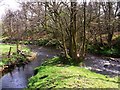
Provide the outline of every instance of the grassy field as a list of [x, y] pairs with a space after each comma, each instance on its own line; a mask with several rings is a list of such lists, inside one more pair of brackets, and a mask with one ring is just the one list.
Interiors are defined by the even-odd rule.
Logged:
[[47, 88], [51, 89], [56, 88], [118, 88], [118, 86], [120, 82], [118, 81], [118, 77], [111, 78], [108, 76], [107, 76], [93, 72], [82, 67], [76, 66], [65, 65], [61, 64], [60, 59], [59, 57], [55, 57], [55, 58], [50, 59], [47, 61], [41, 66], [36, 68], [35, 70], [37, 73], [37, 74], [29, 79], [28, 89], [29, 88]]
[[[16, 52], [16, 45], [14, 44], [9, 45], [11, 44], [0, 44], [0, 51], [1, 53], [5, 53], [9, 52], [10, 47], [12, 47], [11, 53], [12, 52]], [[20, 50], [27, 52], [30, 52], [30, 48], [29, 50], [28, 48], [24, 46], [25, 47], [19, 46]]]
[[[24, 61], [25, 59], [23, 56], [16, 53], [16, 45], [12, 44], [11, 45], [9, 44], [0, 44], [0, 54], [1, 52], [0, 56], [1, 54], [0, 58], [1, 56], [2, 58], [0, 62], [0, 66], [2, 67], [7, 64], [10, 63], [14, 63], [17, 59], [18, 58]], [[19, 47], [21, 51], [23, 51], [27, 54], [31, 53], [30, 52], [30, 49], [24, 46], [21, 46]], [[12, 55], [11, 55], [9, 59], [8, 56], [7, 57], [10, 47], [12, 47], [11, 52]], [[14, 53], [14, 54], [13, 55], [13, 53]]]

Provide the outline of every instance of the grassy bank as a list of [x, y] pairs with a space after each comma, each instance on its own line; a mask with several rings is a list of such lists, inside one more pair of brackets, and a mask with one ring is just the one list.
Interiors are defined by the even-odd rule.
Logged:
[[117, 45], [111, 47], [103, 46], [98, 45], [100, 46], [94, 45], [89, 45], [88, 50], [89, 52], [93, 54], [105, 56], [112, 57], [118, 57], [119, 59], [120, 55], [120, 47]]
[[[21, 61], [21, 62], [26, 60], [26, 59], [23, 55], [19, 54], [16, 53], [16, 45], [12, 44], [14, 45], [10, 44], [12, 45], [8, 44], [0, 44], [0, 50], [2, 51], [0, 51], [2, 59], [1, 59], [0, 63], [0, 67], [4, 67], [3, 66], [12, 64], [16, 62]], [[25, 54], [29, 54], [30, 53], [30, 49], [24, 46], [20, 46], [20, 50], [24, 52]], [[11, 46], [12, 47], [11, 52], [10, 58], [9, 56], [8, 58], [8, 53]]]
[[[44, 46], [48, 46], [57, 47], [61, 44], [55, 39], [41, 38], [40, 39], [32, 40], [20, 40], [19, 42], [20, 44], [29, 45], [33, 45]], [[7, 43], [14, 44], [16, 43], [16, 40], [14, 39], [12, 40], [8, 38], [6, 38], [2, 40], [3, 43]]]
[[[12, 47], [11, 52], [11, 53], [16, 52], [16, 45], [14, 44], [0, 44], [0, 51], [3, 55], [3, 53], [8, 53], [10, 48], [11, 47]], [[30, 51], [30, 49], [24, 46], [21, 46], [20, 44], [19, 49], [21, 50], [29, 53]]]
[[[120, 35], [119, 35], [115, 37], [114, 35], [112, 42], [111, 40], [111, 45], [110, 45], [106, 43], [102, 43], [90, 44], [88, 46], [88, 51], [91, 53], [99, 55], [98, 54], [100, 55], [112, 57], [120, 57]], [[107, 41], [106, 40], [106, 42], [107, 42]]]
[[55, 57], [53, 58], [48, 60], [44, 63], [43, 64], [42, 66], [36, 68], [35, 71], [36, 75], [30, 78], [29, 81], [28, 88], [51, 88], [49, 89], [56, 88], [118, 88], [118, 83], [119, 85], [118, 78], [119, 77], [111, 78], [108, 76], [103, 75], [95, 73], [82, 67], [77, 66], [73, 66], [67, 65], [61, 63], [61, 59], [59, 57]]

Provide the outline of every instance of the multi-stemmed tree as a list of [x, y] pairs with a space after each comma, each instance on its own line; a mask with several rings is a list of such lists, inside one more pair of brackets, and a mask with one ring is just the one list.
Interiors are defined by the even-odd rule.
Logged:
[[64, 52], [66, 58], [70, 57], [76, 62], [80, 62], [85, 56], [87, 45], [89, 43], [93, 43], [95, 44], [100, 43], [104, 44], [105, 43], [104, 36], [107, 36], [107, 43], [110, 47], [112, 44], [112, 39], [114, 32], [116, 32], [118, 28], [119, 23], [118, 25], [119, 20], [117, 14], [119, 6], [120, 5], [114, 2], [78, 2], [75, 0], [74, 1], [70, 0], [69, 2], [61, 1], [40, 2], [39, 1], [27, 2], [22, 2], [20, 6], [20, 10], [13, 12], [9, 10], [4, 17], [3, 20], [4, 31], [8, 36], [13, 37], [17, 39], [26, 39], [33, 40], [38, 39], [42, 37], [42, 33], [45, 32], [45, 34], [49, 34], [50, 38], [55, 39], [59, 42]]

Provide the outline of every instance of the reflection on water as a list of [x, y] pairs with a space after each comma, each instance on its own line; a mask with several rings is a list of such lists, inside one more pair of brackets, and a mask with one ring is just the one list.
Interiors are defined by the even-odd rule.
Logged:
[[[44, 60], [47, 58], [53, 57], [55, 55], [59, 53], [59, 51], [54, 49], [49, 48], [45, 48], [41, 47], [40, 48], [36, 47], [34, 47], [34, 51], [38, 53], [38, 58], [35, 60], [31, 62], [24, 66], [20, 67], [16, 67], [13, 71], [8, 73], [1, 78], [0, 81], [1, 84], [0, 85], [3, 85], [0, 87], [5, 88], [2, 90], [6, 90], [6, 88], [8, 88], [7, 90], [10, 90], [11, 87], [11, 90], [15, 90], [13, 88], [24, 88], [26, 87], [28, 83], [28, 79], [32, 76], [34, 75], [34, 68], [35, 68], [40, 65], [43, 61]], [[104, 60], [100, 58], [93, 56], [88, 56], [86, 60], [84, 62], [88, 69], [89, 68], [96, 69], [97, 71], [100, 70], [99, 73], [101, 70], [103, 75], [103, 73], [105, 74], [115, 75], [114, 74], [116, 73], [113, 73], [111, 74], [111, 71], [108, 72], [107, 70], [109, 69], [113, 71], [118, 70], [116, 71], [120, 72], [120, 62], [110, 61]], [[109, 66], [113, 65], [113, 67], [112, 68]], [[19, 89], [15, 89], [17, 90]]]
[[[38, 52], [38, 58], [35, 60], [24, 66], [20, 67], [16, 67], [13, 71], [8, 73], [1, 78], [0, 81], [2, 81], [2, 88], [4, 88], [4, 90], [7, 88], [10, 88], [8, 89], [13, 88], [25, 88], [27, 86], [28, 80], [30, 77], [34, 75], [34, 68], [38, 66], [42, 63], [44, 59], [51, 57], [54, 57], [52, 56], [56, 55], [57, 51], [53, 49], [49, 48], [45, 48], [41, 47], [42, 48], [35, 48], [34, 51], [37, 52]], [[47, 54], [47, 58], [46, 56]]]

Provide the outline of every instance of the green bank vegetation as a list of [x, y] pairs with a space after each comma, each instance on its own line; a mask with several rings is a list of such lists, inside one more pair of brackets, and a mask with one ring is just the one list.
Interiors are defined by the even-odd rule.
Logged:
[[[17, 53], [16, 46], [17, 45], [12, 44], [14, 45], [10, 44], [0, 44], [0, 51], [1, 49], [0, 53], [1, 51], [1, 56], [2, 58], [0, 62], [0, 66], [2, 67], [6, 65], [10, 65], [14, 63], [19, 61], [20, 59], [21, 61], [21, 62], [26, 60], [25, 56], [24, 56], [21, 54]], [[30, 53], [30, 49], [28, 47], [24, 46], [20, 46], [21, 49], [19, 50], [25, 53], [23, 54], [29, 54]], [[10, 49], [11, 46], [11, 51]]]
[[55, 57], [53, 58], [48, 60], [44, 63], [43, 64], [42, 66], [38, 67], [35, 69], [35, 73], [36, 75], [30, 78], [29, 81], [28, 88], [50, 88], [48, 89], [57, 88], [118, 88], [118, 86], [120, 82], [118, 81], [118, 77], [110, 78], [109, 76], [98, 74], [96, 73], [79, 66], [72, 66], [68, 64], [67, 66], [67, 64], [63, 64], [62, 65], [61, 60], [59, 57]]

